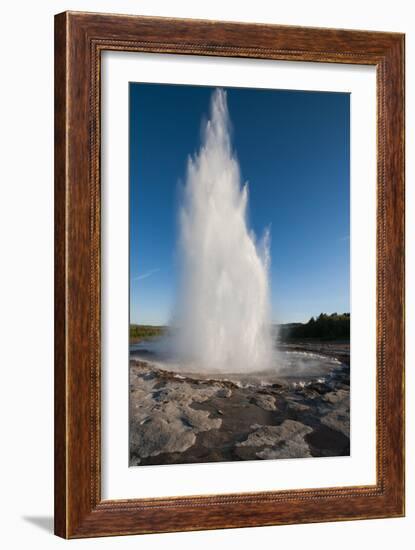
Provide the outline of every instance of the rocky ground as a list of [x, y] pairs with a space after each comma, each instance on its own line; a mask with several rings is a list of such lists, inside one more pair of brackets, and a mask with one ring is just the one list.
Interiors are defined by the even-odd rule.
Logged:
[[[347, 351], [343, 350], [343, 361], [323, 380], [303, 382], [280, 382], [264, 386], [256, 384], [242, 386], [229, 380], [196, 379], [159, 369], [146, 362], [133, 359], [130, 364], [130, 465], [193, 463], [223, 461], [338, 456], [349, 454], [349, 368]], [[326, 352], [336, 354], [338, 350]]]

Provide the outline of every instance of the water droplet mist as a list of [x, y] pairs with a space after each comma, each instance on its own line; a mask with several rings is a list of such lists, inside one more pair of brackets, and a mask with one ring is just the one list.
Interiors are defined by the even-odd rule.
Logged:
[[242, 185], [238, 161], [232, 149], [226, 92], [219, 89], [212, 94], [210, 116], [203, 132], [201, 147], [194, 157], [189, 158], [182, 202], [179, 214], [179, 233], [180, 285], [174, 321], [176, 328], [174, 332], [178, 351], [183, 360], [196, 366], [201, 370], [225, 372], [252, 372], [268, 368], [272, 360], [272, 342], [270, 328], [269, 248], [270, 236], [268, 229], [259, 241], [249, 228], [247, 215], [248, 197], [248, 185]]

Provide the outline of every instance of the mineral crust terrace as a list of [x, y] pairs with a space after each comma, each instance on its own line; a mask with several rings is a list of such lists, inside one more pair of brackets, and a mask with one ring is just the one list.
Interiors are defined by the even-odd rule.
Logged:
[[194, 376], [181, 375], [160, 369], [149, 362], [130, 360], [130, 466], [145, 465], [192, 463], [245, 460], [320, 457], [349, 455], [350, 390], [349, 367], [348, 363], [340, 363], [328, 377], [303, 383], [289, 383], [279, 380], [272, 384], [239, 384], [229, 380], [209, 378], [199, 379]]

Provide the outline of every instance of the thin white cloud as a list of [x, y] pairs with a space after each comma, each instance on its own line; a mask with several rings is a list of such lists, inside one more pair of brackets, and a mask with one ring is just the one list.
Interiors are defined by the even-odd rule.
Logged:
[[152, 269], [139, 275], [132, 280], [137, 281], [145, 279], [160, 271], [159, 267], [154, 269]]

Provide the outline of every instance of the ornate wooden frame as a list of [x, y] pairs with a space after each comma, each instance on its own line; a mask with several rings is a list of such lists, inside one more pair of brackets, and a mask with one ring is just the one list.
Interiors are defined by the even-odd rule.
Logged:
[[[404, 512], [404, 34], [157, 18], [119, 15], [65, 12], [55, 16], [55, 534], [66, 538], [223, 528], [402, 516]], [[242, 494], [102, 501], [100, 491], [100, 133], [100, 55], [103, 50], [115, 50], [375, 65], [377, 72], [377, 429], [377, 485]]]

